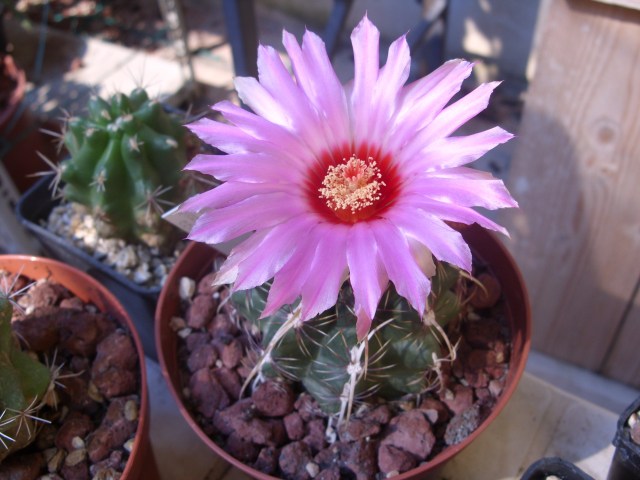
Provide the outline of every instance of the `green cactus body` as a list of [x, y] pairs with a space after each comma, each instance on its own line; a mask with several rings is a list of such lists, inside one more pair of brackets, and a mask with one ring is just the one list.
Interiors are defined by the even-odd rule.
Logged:
[[43, 398], [50, 384], [51, 376], [49, 369], [29, 354], [21, 350], [18, 342], [13, 335], [11, 327], [12, 307], [10, 301], [4, 296], [0, 295], [0, 462], [11, 453], [28, 445], [35, 437], [37, 419], [36, 414]]
[[232, 294], [232, 300], [240, 314], [259, 328], [262, 335], [261, 345], [262, 353], [254, 372], [258, 378], [280, 376], [301, 382], [327, 413], [348, 417], [353, 401], [374, 395], [390, 399], [423, 392], [431, 386], [428, 373], [438, 367], [438, 362], [448, 354], [442, 327], [459, 315], [461, 304], [455, 292], [459, 278], [459, 271], [441, 262], [437, 274], [432, 280], [432, 292], [429, 298], [429, 312], [423, 319], [391, 286], [379, 304], [367, 341], [358, 342], [356, 331], [356, 317], [352, 309], [353, 293], [347, 282], [343, 287], [335, 307], [308, 322], [299, 322], [297, 304], [283, 309], [268, 318], [258, 319], [268, 296], [268, 286]]
[[156, 230], [160, 222], [159, 214], [153, 208], [152, 203], [158, 201], [175, 202], [180, 201], [177, 185], [180, 179], [180, 172], [185, 162], [184, 131], [180, 122], [165, 112], [160, 104], [149, 99], [144, 89], [136, 89], [128, 96], [120, 93], [113, 96], [109, 102], [97, 97], [89, 101], [87, 118], [74, 117], [69, 120], [63, 140], [71, 156], [63, 162], [61, 178], [64, 182], [63, 196], [68, 200], [82, 204], [92, 209], [93, 213], [106, 219], [113, 227], [118, 235], [128, 240], [142, 239], [147, 234]]

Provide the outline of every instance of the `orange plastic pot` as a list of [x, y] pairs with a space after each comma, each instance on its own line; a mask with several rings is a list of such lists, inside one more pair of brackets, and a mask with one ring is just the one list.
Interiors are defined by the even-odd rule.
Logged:
[[52, 259], [23, 255], [0, 255], [0, 269], [13, 273], [19, 273], [33, 280], [45, 278], [55, 281], [65, 287], [75, 295], [85, 302], [94, 304], [100, 311], [111, 314], [131, 335], [138, 355], [140, 372], [140, 401], [139, 422], [133, 447], [121, 480], [153, 480], [160, 479], [151, 447], [149, 432], [150, 414], [146, 370], [142, 345], [132, 321], [124, 308], [112, 293], [107, 290], [104, 286], [88, 275], [75, 268]]
[[[493, 234], [476, 225], [458, 227], [460, 231], [471, 247], [473, 254], [489, 267], [501, 284], [506, 304], [506, 313], [511, 331], [512, 347], [509, 370], [503, 391], [492, 411], [476, 430], [460, 443], [446, 448], [428, 461], [416, 468], [394, 477], [394, 480], [423, 480], [436, 473], [438, 469], [479, 437], [505, 407], [515, 390], [524, 370], [530, 346], [531, 334], [531, 313], [528, 297], [523, 278], [510, 253]], [[170, 273], [159, 297], [155, 318], [156, 347], [162, 372], [185, 420], [208, 447], [217, 455], [223, 458], [230, 464], [256, 479], [271, 480], [275, 478], [254, 469], [231, 456], [205, 434], [184, 405], [181, 394], [180, 375], [177, 356], [177, 336], [170, 326], [170, 319], [180, 313], [180, 300], [178, 290], [180, 278], [187, 277], [198, 279], [211, 271], [214, 258], [222, 254], [204, 244], [192, 243], [185, 250]]]

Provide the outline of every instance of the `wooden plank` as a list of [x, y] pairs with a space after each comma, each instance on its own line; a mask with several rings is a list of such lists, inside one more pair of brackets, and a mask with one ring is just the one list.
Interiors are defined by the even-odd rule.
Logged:
[[638, 352], [640, 337], [640, 291], [637, 291], [632, 302], [629, 313], [625, 318], [615, 342], [609, 355], [606, 360], [603, 370], [605, 375], [640, 388], [640, 356]]
[[[640, 190], [637, 185], [640, 174], [640, 115], [640, 12], [583, 0], [552, 0], [547, 6], [539, 37], [536, 75], [530, 87], [509, 182], [511, 190], [521, 206], [520, 210], [504, 214], [502, 219], [513, 235], [508, 243], [522, 269], [530, 291], [534, 315], [533, 346], [539, 350], [594, 370], [600, 369], [608, 350], [613, 347], [616, 333], [640, 275]], [[628, 333], [640, 338], [640, 328]]]

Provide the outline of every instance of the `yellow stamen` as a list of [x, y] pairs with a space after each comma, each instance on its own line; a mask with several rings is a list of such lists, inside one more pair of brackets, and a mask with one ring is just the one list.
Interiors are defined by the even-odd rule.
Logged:
[[385, 182], [380, 180], [382, 176], [376, 162], [369, 156], [367, 163], [353, 155], [346, 163], [329, 167], [326, 175], [322, 182], [323, 188], [319, 188], [319, 197], [325, 199], [328, 206], [335, 211], [349, 209], [353, 214], [362, 209], [372, 205], [381, 198], [380, 187], [386, 186]]

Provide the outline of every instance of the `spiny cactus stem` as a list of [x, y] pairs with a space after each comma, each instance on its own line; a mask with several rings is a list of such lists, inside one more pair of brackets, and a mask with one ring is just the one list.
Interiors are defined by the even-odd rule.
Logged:
[[260, 373], [264, 365], [270, 361], [272, 353], [279, 343], [289, 331], [301, 325], [301, 313], [302, 309], [299, 305], [288, 317], [286, 321], [281, 325], [273, 336], [271, 340], [264, 350], [264, 353], [248, 375], [241, 389], [240, 397], [242, 397], [246, 389], [253, 379], [257, 376], [256, 381], [260, 383], [261, 379]]
[[453, 345], [450, 340], [449, 337], [444, 330], [436, 320], [435, 313], [433, 309], [429, 309], [431, 310], [426, 311], [422, 318], [424, 324], [429, 327], [437, 333], [440, 338], [444, 343], [449, 353], [451, 361], [455, 361], [457, 353], [456, 352], [456, 346]]
[[368, 367], [368, 350], [369, 342], [378, 331], [394, 320], [388, 319], [370, 331], [366, 337], [350, 349], [350, 362], [346, 368], [349, 378], [347, 382], [345, 382], [342, 393], [340, 395], [340, 407], [338, 424], [341, 424], [345, 419], [348, 420], [351, 415], [355, 396], [356, 386], [362, 377], [366, 375]]

